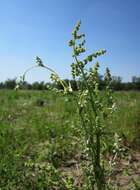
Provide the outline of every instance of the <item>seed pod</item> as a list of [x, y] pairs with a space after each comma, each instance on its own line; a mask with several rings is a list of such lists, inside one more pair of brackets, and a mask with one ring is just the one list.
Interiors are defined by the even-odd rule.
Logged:
[[39, 66], [44, 67], [43, 62], [40, 57], [36, 56], [36, 62], [37, 66]]
[[97, 53], [93, 53], [92, 56], [92, 57], [96, 58], [97, 57]]
[[77, 31], [79, 30], [81, 25], [81, 21], [78, 21], [78, 22], [75, 28]]
[[101, 53], [102, 55], [106, 53], [106, 50], [101, 50]]
[[75, 40], [77, 35], [77, 30], [75, 28], [72, 33], [72, 34], [74, 38]]
[[81, 44], [83, 47], [86, 42], [84, 39]]
[[89, 62], [93, 61], [92, 60], [92, 55], [90, 55], [87, 57]]
[[69, 45], [70, 47], [74, 45], [75, 45], [74, 41], [72, 40], [69, 41]]
[[89, 60], [85, 59], [83, 60], [85, 65], [89, 62], [87, 61]]

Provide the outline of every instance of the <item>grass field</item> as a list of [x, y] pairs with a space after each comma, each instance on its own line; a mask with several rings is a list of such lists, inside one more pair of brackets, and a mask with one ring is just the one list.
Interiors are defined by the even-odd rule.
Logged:
[[[83, 177], [81, 173], [80, 167], [85, 160], [84, 153], [82, 148], [84, 140], [80, 128], [80, 122], [76, 110], [77, 109], [75, 104], [71, 97], [62, 96], [53, 92], [45, 91], [15, 91], [1, 90], [0, 93], [0, 189], [5, 190], [43, 189], [53, 190], [57, 189], [62, 190], [73, 189], [81, 189], [80, 185]], [[117, 108], [116, 112], [113, 116], [113, 120], [107, 124], [111, 131], [116, 131], [122, 138], [125, 146], [129, 147], [132, 153], [134, 153], [139, 158], [140, 152], [139, 148], [140, 144], [140, 92], [116, 92], [114, 96], [116, 100]], [[137, 164], [136, 174], [138, 168], [140, 165]], [[137, 177], [133, 170], [133, 175]]]

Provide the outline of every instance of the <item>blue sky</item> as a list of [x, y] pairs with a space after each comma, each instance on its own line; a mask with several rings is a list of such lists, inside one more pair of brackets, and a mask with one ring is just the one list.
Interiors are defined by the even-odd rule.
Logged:
[[[81, 31], [86, 34], [86, 45], [88, 53], [103, 48], [107, 50], [107, 54], [103, 57], [99, 59], [101, 66], [100, 71], [102, 75], [106, 66], [110, 68], [112, 75], [122, 76], [124, 81], [130, 81], [132, 75], [140, 76], [140, 0], [22, 0], [1, 0], [0, 3], [0, 81], [16, 77], [23, 73], [26, 69], [34, 64], [34, 59], [36, 55], [40, 56], [44, 61], [47, 64], [54, 69], [64, 78], [70, 78], [70, 64], [72, 63], [71, 50], [68, 46], [68, 42], [71, 38], [71, 32], [78, 19], [82, 21]], [[49, 73], [41, 69], [32, 71], [27, 77], [27, 80], [31, 82], [36, 81], [49, 80]]]

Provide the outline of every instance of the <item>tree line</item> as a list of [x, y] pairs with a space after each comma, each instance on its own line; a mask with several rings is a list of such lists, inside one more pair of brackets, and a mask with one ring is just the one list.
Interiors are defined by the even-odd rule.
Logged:
[[[112, 76], [112, 88], [114, 91], [129, 90], [140, 90], [140, 77], [133, 76], [131, 82], [122, 82], [122, 78], [119, 76]], [[24, 82], [22, 86], [24, 89], [33, 90], [49, 90], [51, 88], [62, 89], [64, 88], [60, 85], [62, 84], [58, 84], [50, 82], [46, 82], [42, 81], [43, 82], [34, 82], [32, 83]], [[0, 89], [15, 89], [16, 85], [17, 85], [16, 80], [16, 78], [12, 79], [7, 79], [6, 81], [2, 82], [0, 82]], [[82, 79], [81, 79], [78, 81], [73, 80], [65, 79], [65, 81], [68, 85], [70, 83], [72, 87], [73, 90], [78, 90], [78, 85], [79, 87], [82, 83]], [[105, 83], [103, 76], [100, 75], [99, 78], [100, 89], [104, 89]]]

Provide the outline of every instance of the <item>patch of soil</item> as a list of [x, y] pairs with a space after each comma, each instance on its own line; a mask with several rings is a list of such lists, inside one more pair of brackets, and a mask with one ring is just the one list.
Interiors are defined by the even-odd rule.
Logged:
[[120, 160], [117, 165], [114, 172], [113, 180], [116, 185], [122, 190], [132, 190], [132, 186], [134, 186], [134, 182], [140, 182], [140, 152], [132, 152], [127, 158], [123, 159]]
[[[111, 185], [112, 183], [114, 188], [116, 187], [117, 190], [135, 190], [134, 185], [135, 181], [136, 182], [140, 183], [140, 151], [132, 151], [134, 152], [130, 152], [130, 154], [124, 158], [119, 160], [118, 161], [111, 177]], [[72, 159], [74, 160], [69, 160], [67, 164], [66, 162], [60, 169], [61, 173], [62, 171], [64, 175], [73, 177], [74, 181], [74, 184], [79, 187], [82, 185], [83, 177], [83, 173], [80, 166], [80, 160], [78, 160]], [[84, 161], [87, 162], [87, 160]]]

